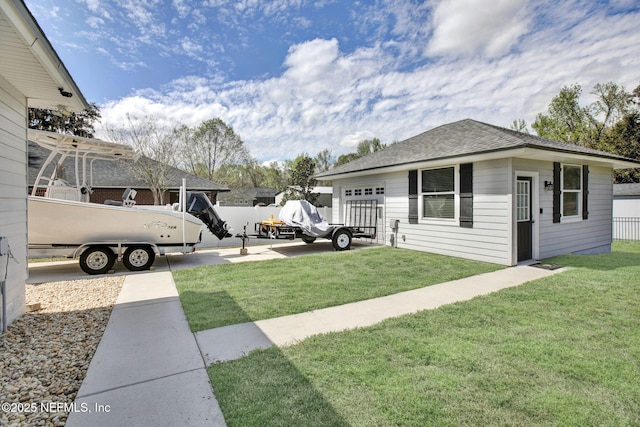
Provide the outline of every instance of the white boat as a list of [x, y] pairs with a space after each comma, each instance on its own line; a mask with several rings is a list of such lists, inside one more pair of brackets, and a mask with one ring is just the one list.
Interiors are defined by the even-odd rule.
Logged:
[[[30, 256], [42, 256], [61, 255], [73, 258], [79, 257], [81, 269], [90, 274], [102, 274], [111, 270], [116, 260], [121, 259], [128, 269], [135, 271], [148, 269], [153, 263], [156, 255], [177, 251], [185, 253], [193, 252], [195, 245], [200, 242], [204, 225], [221, 239], [228, 235], [226, 225], [218, 216], [213, 206], [204, 193], [181, 190], [180, 202], [170, 206], [147, 206], [135, 204], [135, 190], [128, 189], [123, 196], [123, 201], [109, 201], [104, 204], [92, 203], [88, 201], [92, 183], [91, 175], [86, 173], [94, 159], [109, 160], [133, 158], [135, 154], [130, 147], [94, 139], [30, 130], [29, 139], [50, 150], [51, 154], [43, 164], [28, 200], [28, 239]], [[58, 165], [69, 156], [75, 157], [76, 173], [76, 185], [70, 185], [55, 176], [55, 170], [50, 178], [43, 178], [45, 169], [56, 157]], [[36, 196], [37, 190], [46, 187], [45, 196]], [[40, 184], [45, 179], [46, 185]]]

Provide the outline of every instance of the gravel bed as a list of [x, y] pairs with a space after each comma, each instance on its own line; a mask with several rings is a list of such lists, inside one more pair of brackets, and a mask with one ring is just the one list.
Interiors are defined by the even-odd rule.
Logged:
[[[28, 312], [13, 322], [5, 333], [0, 336], [0, 365], [2, 374], [0, 380], [0, 402], [2, 406], [0, 413], [0, 426], [61, 426], [65, 424], [68, 414], [68, 409], [74, 400], [107, 324], [110, 314], [121, 288], [124, 276], [26, 285], [26, 302]], [[35, 305], [34, 310], [29, 312], [29, 307]]]

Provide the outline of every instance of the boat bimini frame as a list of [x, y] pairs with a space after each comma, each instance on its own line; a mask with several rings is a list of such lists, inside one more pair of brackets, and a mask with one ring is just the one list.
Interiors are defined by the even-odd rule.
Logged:
[[75, 158], [75, 174], [76, 182], [74, 187], [78, 194], [75, 200], [88, 202], [93, 182], [92, 163], [96, 160], [105, 160], [114, 161], [120, 159], [137, 159], [137, 155], [131, 146], [89, 138], [72, 135], [61, 134], [29, 129], [28, 134], [28, 139], [49, 150], [50, 154], [43, 164], [35, 180], [31, 194], [34, 197], [39, 188], [44, 188], [49, 191], [56, 179], [58, 168], [54, 167], [49, 179], [43, 176], [48, 166], [59, 156], [56, 163], [61, 165], [67, 157]]

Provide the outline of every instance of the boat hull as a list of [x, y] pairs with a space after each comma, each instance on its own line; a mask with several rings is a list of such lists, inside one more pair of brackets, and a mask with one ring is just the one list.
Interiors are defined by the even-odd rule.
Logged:
[[28, 196], [28, 240], [30, 248], [50, 246], [79, 246], [87, 243], [108, 242], [146, 242], [161, 246], [171, 246], [194, 245], [199, 242], [204, 223], [190, 214], [184, 214], [184, 242], [183, 238], [183, 214], [169, 208], [137, 206], [115, 206], [47, 198]]

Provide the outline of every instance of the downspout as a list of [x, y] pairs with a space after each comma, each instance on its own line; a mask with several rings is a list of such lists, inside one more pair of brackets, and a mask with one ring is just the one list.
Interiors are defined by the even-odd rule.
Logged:
[[7, 237], [0, 236], [0, 257], [6, 257], [6, 262], [5, 266], [4, 277], [0, 281], [0, 292], [2, 300], [2, 314], [1, 319], [2, 323], [1, 330], [3, 334], [7, 329], [6, 301], [6, 280], [8, 276], [8, 266], [10, 257], [17, 262], [13, 256], [8, 241]]

